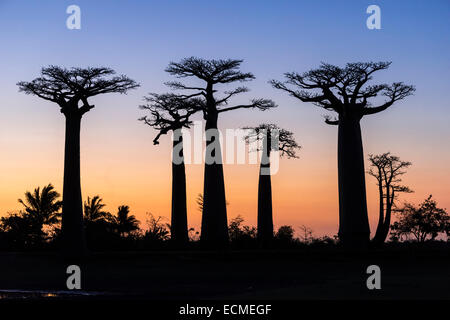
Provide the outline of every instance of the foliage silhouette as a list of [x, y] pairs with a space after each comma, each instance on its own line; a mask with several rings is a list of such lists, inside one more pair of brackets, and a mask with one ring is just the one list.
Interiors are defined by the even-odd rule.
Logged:
[[115, 233], [114, 217], [108, 212], [104, 210], [105, 204], [100, 196], [97, 195], [92, 198], [88, 197], [84, 204], [84, 224], [88, 248], [92, 250], [99, 250], [107, 248], [118, 242], [118, 237]]
[[191, 86], [178, 82], [170, 82], [166, 84], [175, 89], [192, 91], [182, 97], [188, 98], [199, 97], [204, 100], [203, 116], [206, 121], [205, 129], [206, 137], [206, 154], [207, 160], [205, 164], [202, 221], [201, 240], [204, 246], [217, 248], [226, 246], [228, 242], [226, 201], [223, 171], [218, 128], [218, 118], [220, 113], [241, 109], [255, 108], [261, 110], [265, 110], [275, 107], [274, 101], [266, 99], [254, 99], [248, 104], [239, 104], [232, 106], [228, 106], [229, 100], [240, 93], [248, 92], [248, 88], [242, 86], [229, 91], [225, 91], [223, 97], [217, 97], [217, 85], [249, 81], [255, 78], [252, 73], [244, 73], [239, 70], [242, 60], [229, 59], [223, 60], [208, 60], [195, 57], [190, 57], [177, 62], [171, 62], [165, 70], [170, 74], [180, 78], [194, 77], [204, 82], [204, 86]]
[[120, 205], [118, 209], [116, 216], [113, 216], [113, 223], [116, 231], [121, 237], [125, 237], [130, 235], [130, 233], [139, 230], [139, 222], [134, 215], [130, 215], [130, 210], [129, 206], [125, 205]]
[[[349, 63], [343, 68], [322, 62], [320, 67], [301, 74], [295, 72], [285, 73], [286, 81], [282, 82], [274, 80], [270, 81], [273, 86], [304, 102], [309, 102], [327, 110], [337, 113], [338, 119], [332, 119], [327, 115], [325, 120], [327, 124], [338, 125], [338, 160], [339, 194], [339, 237], [344, 246], [352, 248], [367, 248], [370, 234], [367, 210], [364, 170], [364, 161], [360, 121], [364, 116], [378, 113], [385, 110], [398, 101], [414, 93], [414, 87], [400, 82], [389, 84], [367, 85], [375, 72], [386, 69], [390, 66], [391, 62], [358, 62], [356, 63]], [[381, 95], [387, 97], [386, 101], [377, 106], [372, 106], [369, 100]]]
[[244, 220], [242, 216], [238, 214], [238, 216], [231, 220], [228, 227], [229, 237], [231, 244], [233, 248], [252, 248], [256, 240], [257, 233], [257, 229], [254, 227], [243, 225]]
[[[279, 151], [281, 155], [290, 158], [297, 158], [296, 152], [300, 147], [295, 140], [292, 132], [283, 129], [274, 124], [261, 124], [256, 127], [247, 127], [243, 129], [250, 130], [245, 139], [248, 144], [252, 145], [256, 142], [256, 150], [250, 150], [261, 152], [258, 191], [258, 218], [257, 237], [260, 246], [264, 248], [269, 247], [272, 241], [274, 231], [273, 226], [272, 199], [272, 192], [270, 168], [270, 157], [272, 151]], [[262, 144], [258, 144], [261, 140]]]
[[34, 225], [36, 225], [36, 229], [40, 230], [41, 238], [38, 240], [41, 242], [47, 240], [49, 236], [48, 232], [44, 231], [44, 227], [52, 227], [60, 222], [61, 215], [60, 210], [63, 202], [57, 199], [61, 196], [54, 188], [52, 184], [49, 184], [43, 187], [41, 192], [40, 187], [34, 189], [33, 193], [26, 191], [24, 200], [20, 199], [18, 200], [24, 207]]
[[170, 239], [170, 225], [162, 222], [163, 218], [160, 216], [156, 218], [150, 213], [147, 213], [148, 219], [146, 220], [147, 228], [144, 232], [143, 239], [146, 247], [161, 247], [163, 243]]
[[49, 184], [41, 189], [40, 187], [35, 188], [33, 192], [26, 191], [24, 200], [20, 199], [17, 201], [23, 205], [25, 211], [21, 211], [18, 213], [14, 213], [0, 219], [0, 223], [2, 231], [8, 233], [11, 240], [16, 248], [29, 248], [42, 246], [43, 244], [57, 235], [57, 229], [54, 227], [60, 222], [60, 210], [63, 203], [57, 199], [61, 196], [54, 189], [53, 184]]
[[310, 243], [315, 240], [314, 239], [313, 234], [313, 230], [310, 228], [304, 225], [301, 225], [300, 228], [300, 235], [299, 237], [300, 241], [301, 241], [305, 243]]
[[42, 67], [41, 76], [29, 82], [18, 82], [19, 90], [27, 94], [35, 95], [45, 100], [57, 103], [66, 120], [65, 145], [62, 225], [62, 235], [67, 255], [79, 255], [84, 253], [85, 241], [83, 231], [83, 219], [80, 174], [80, 134], [81, 120], [84, 114], [91, 110], [95, 106], [88, 104], [88, 99], [97, 95], [109, 93], [119, 93], [124, 94], [129, 90], [139, 86], [136, 82], [123, 75], [115, 77], [115, 71], [109, 68], [74, 68], [68, 69], [57, 66]]
[[97, 195], [92, 198], [88, 197], [87, 201], [85, 201], [84, 206], [84, 220], [85, 224], [100, 222], [109, 222], [113, 221], [113, 217], [110, 213], [103, 210], [106, 205], [102, 203], [103, 199], [98, 195]]
[[43, 232], [31, 217], [30, 215], [22, 211], [18, 213], [11, 213], [4, 217], [0, 217], [0, 232], [2, 236], [1, 244], [6, 248], [12, 250], [16, 250], [38, 248], [42, 245], [42, 238], [44, 238]]
[[406, 202], [402, 208], [395, 210], [398, 216], [398, 220], [393, 223], [392, 228], [391, 237], [394, 241], [411, 235], [419, 242], [424, 242], [428, 239], [431, 240], [435, 240], [439, 235], [444, 233], [449, 234], [450, 221], [450, 217], [446, 210], [438, 207], [436, 201], [432, 199], [432, 194], [418, 206], [416, 206]]
[[368, 173], [372, 176], [376, 178], [379, 192], [379, 217], [376, 232], [372, 242], [375, 246], [379, 246], [385, 242], [390, 230], [392, 208], [395, 207], [395, 201], [398, 197], [398, 193], [411, 193], [412, 191], [407, 187], [399, 184], [401, 181], [401, 176], [407, 172], [404, 170], [411, 166], [411, 162], [402, 161], [396, 156], [392, 156], [389, 152], [378, 155], [369, 155], [369, 159], [371, 167]]
[[280, 226], [280, 227], [276, 233], [275, 232], [275, 237], [280, 240], [287, 241], [291, 241], [294, 239], [294, 235], [295, 231], [291, 226], [285, 225], [284, 226]]

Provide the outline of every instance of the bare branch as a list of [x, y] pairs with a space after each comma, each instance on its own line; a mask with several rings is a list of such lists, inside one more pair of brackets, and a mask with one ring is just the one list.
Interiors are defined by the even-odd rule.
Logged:
[[[259, 126], [253, 127], [244, 127], [243, 129], [251, 130], [245, 137], [246, 144], [250, 144], [259, 140], [265, 140], [269, 136], [271, 141], [276, 141], [279, 143], [275, 146], [271, 143], [268, 147], [272, 150], [276, 150], [281, 152], [281, 156], [285, 156], [289, 158], [298, 158], [295, 152], [302, 148], [298, 145], [293, 136], [293, 133], [287, 130], [281, 128], [275, 124], [260, 124]], [[262, 151], [258, 147], [256, 151]], [[276, 149], [272, 149], [275, 147]]]
[[233, 110], [240, 109], [256, 108], [260, 110], [264, 111], [268, 109], [277, 107], [277, 106], [272, 100], [266, 99], [252, 99], [251, 104], [245, 105], [238, 105], [231, 107], [221, 109], [217, 109], [219, 113]]
[[223, 92], [228, 95], [227, 96], [217, 101], [217, 105], [223, 104], [223, 103], [227, 104], [228, 100], [233, 96], [238, 94], [247, 92], [250, 90], [246, 87], [239, 87], [231, 91], [227, 91]]
[[144, 100], [148, 103], [140, 106], [140, 109], [149, 111], [150, 115], [142, 117], [139, 120], [159, 131], [153, 142], [158, 145], [160, 136], [168, 133], [168, 132], [186, 127], [188, 128], [191, 124], [190, 117], [197, 112], [204, 110], [204, 104], [203, 100], [196, 98], [185, 99], [184, 97], [170, 93], [162, 94], [151, 93], [149, 96], [144, 97]]
[[327, 115], [324, 116], [325, 122], [326, 124], [333, 125], [337, 125], [339, 124], [339, 120], [336, 118], [331, 118], [331, 116]]
[[377, 107], [364, 108], [364, 115], [374, 114], [385, 110], [391, 106], [397, 101], [403, 99], [408, 96], [413, 94], [415, 90], [415, 87], [410, 85], [406, 85], [401, 82], [397, 82], [392, 84], [391, 86], [386, 86], [383, 90], [383, 95], [390, 99], [382, 105]]

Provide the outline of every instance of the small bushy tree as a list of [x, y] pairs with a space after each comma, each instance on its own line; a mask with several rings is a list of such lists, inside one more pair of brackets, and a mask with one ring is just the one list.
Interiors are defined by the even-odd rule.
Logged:
[[419, 242], [424, 242], [427, 240], [435, 240], [440, 234], [449, 233], [450, 217], [446, 210], [438, 207], [436, 202], [431, 195], [418, 206], [406, 202], [403, 207], [397, 210], [398, 219], [392, 226], [392, 240], [407, 238], [411, 236]]

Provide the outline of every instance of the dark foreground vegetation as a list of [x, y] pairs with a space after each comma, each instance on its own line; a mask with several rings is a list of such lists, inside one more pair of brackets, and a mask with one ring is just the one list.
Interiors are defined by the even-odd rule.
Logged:
[[[83, 232], [86, 236], [87, 252], [104, 251], [186, 250], [206, 249], [200, 239], [200, 232], [191, 227], [188, 231], [188, 241], [181, 244], [173, 238], [171, 225], [162, 217], [156, 217], [149, 213], [144, 224], [138, 221], [127, 204], [118, 207], [116, 213], [106, 212], [102, 198], [97, 195], [84, 201]], [[17, 200], [24, 208], [0, 218], [0, 251], [59, 251], [67, 254], [61, 234], [61, 203], [59, 194], [50, 183], [42, 188], [38, 187], [32, 192], [25, 192], [24, 199]], [[381, 249], [387, 245], [394, 245], [406, 241], [414, 241], [418, 243], [436, 243], [436, 240], [446, 239], [449, 243], [450, 227], [450, 217], [446, 210], [439, 207], [431, 195], [419, 205], [405, 203], [402, 207], [398, 206], [394, 209], [395, 219], [389, 232], [390, 238], [388, 243], [376, 241], [376, 234], [371, 243], [371, 249]], [[294, 250], [303, 249], [307, 247], [340, 248], [342, 244], [337, 235], [333, 236], [314, 237], [311, 229], [306, 226], [301, 226], [297, 237], [294, 227], [287, 225], [281, 226], [272, 233], [270, 241], [262, 246], [256, 227], [247, 225], [241, 215], [231, 219], [227, 227], [228, 246], [219, 250], [256, 250], [261, 249]], [[198, 205], [201, 212], [203, 204], [202, 197], [198, 197]]]
[[[430, 242], [425, 244], [411, 243], [388, 244], [383, 251], [377, 250], [359, 254], [346, 252], [333, 245], [313, 244], [282, 250], [233, 250], [218, 252], [195, 250], [179, 251], [171, 250], [157, 251], [97, 253], [86, 256], [79, 264], [83, 271], [82, 292], [91, 292], [91, 296], [71, 296], [70, 299], [168, 299], [172, 300], [195, 299], [361, 299], [369, 298], [390, 299], [450, 299], [450, 267], [449, 244], [444, 242]], [[39, 290], [46, 293], [35, 297], [49, 299], [65, 299], [64, 295], [53, 295], [55, 291], [66, 290], [66, 268], [75, 261], [67, 260], [52, 252], [40, 253], [0, 253], [0, 281], [3, 289]], [[366, 286], [366, 268], [374, 264], [381, 267], [381, 290], [368, 290]], [[4, 298], [14, 298], [20, 295], [0, 294]]]
[[[375, 244], [363, 251], [350, 251], [339, 243], [337, 236], [314, 238], [312, 230], [303, 225], [297, 234], [292, 226], [281, 226], [274, 233], [270, 247], [261, 248], [255, 227], [246, 225], [242, 217], [233, 218], [228, 225], [229, 247], [219, 250], [203, 250], [197, 230], [189, 229], [189, 242], [183, 247], [171, 240], [170, 225], [162, 218], [149, 215], [146, 222], [140, 225], [127, 206], [119, 206], [116, 213], [107, 212], [101, 198], [97, 196], [89, 197], [84, 205], [84, 219], [88, 250], [84, 256], [76, 258], [66, 254], [60, 236], [60, 204], [57, 194], [51, 185], [25, 194], [23, 210], [0, 219], [0, 300], [21, 299], [162, 299], [166, 300], [227, 299], [360, 299], [368, 298], [391, 299], [409, 299], [450, 298], [450, 242], [446, 241], [448, 228], [446, 212], [436, 207], [436, 203], [429, 197], [420, 206], [406, 205], [395, 221], [390, 240], [381, 246]], [[79, 265], [82, 271], [81, 291], [68, 291], [66, 285], [68, 265]], [[370, 264], [381, 267], [381, 290], [368, 290], [366, 284], [369, 275], [365, 272]]]
[[[126, 205], [119, 206], [114, 214], [105, 211], [105, 205], [99, 196], [89, 197], [84, 205], [84, 220], [88, 251], [81, 257], [66, 255], [60, 235], [60, 202], [58, 193], [49, 185], [26, 193], [24, 199], [19, 201], [25, 209], [0, 219], [0, 300], [21, 299], [161, 299], [167, 300], [200, 299], [357, 299], [365, 298], [396, 299], [450, 298], [450, 242], [442, 239], [448, 239], [448, 221], [446, 212], [436, 206], [436, 202], [429, 198], [420, 205], [405, 204], [405, 210], [400, 210], [391, 231], [390, 241], [380, 246], [376, 242], [366, 251], [350, 251], [339, 243], [337, 236], [314, 238], [312, 230], [303, 225], [297, 233], [292, 226], [281, 226], [274, 233], [270, 247], [261, 249], [256, 227], [246, 225], [240, 215], [228, 223], [229, 247], [219, 250], [205, 250], [199, 239], [199, 231], [189, 229], [189, 242], [183, 247], [171, 239], [170, 226], [165, 219], [148, 214], [148, 220], [140, 224]], [[67, 267], [74, 264], [80, 266], [82, 273], [81, 291], [66, 291]], [[381, 267], [381, 290], [367, 290], [367, 268], [370, 264]]]

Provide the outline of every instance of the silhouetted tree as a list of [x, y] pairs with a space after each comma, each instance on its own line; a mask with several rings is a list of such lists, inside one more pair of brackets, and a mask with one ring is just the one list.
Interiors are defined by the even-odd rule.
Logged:
[[[262, 124], [256, 127], [246, 127], [245, 129], [250, 130], [248, 135], [245, 138], [246, 142], [251, 145], [256, 143], [256, 150], [250, 151], [261, 151], [258, 191], [258, 217], [257, 236], [260, 247], [269, 247], [274, 234], [273, 225], [272, 200], [272, 193], [270, 169], [270, 157], [272, 151], [279, 151], [281, 156], [285, 156], [289, 158], [297, 158], [296, 152], [300, 147], [295, 140], [292, 132], [283, 129], [274, 124]], [[261, 140], [262, 144], [258, 144]]]
[[130, 233], [139, 229], [139, 222], [134, 215], [130, 215], [130, 208], [126, 205], [118, 206], [118, 210], [116, 216], [113, 216], [113, 220], [114, 226], [116, 230], [121, 237], [131, 234]]
[[188, 236], [186, 197], [186, 180], [183, 147], [183, 139], [182, 128], [189, 128], [191, 123], [190, 118], [194, 113], [202, 109], [203, 101], [198, 98], [185, 98], [172, 94], [152, 94], [144, 99], [148, 103], [139, 107], [150, 112], [150, 116], [146, 116], [139, 119], [158, 131], [157, 135], [153, 141], [154, 144], [159, 144], [159, 137], [172, 131], [173, 135], [172, 162], [172, 200], [171, 223], [171, 238], [176, 245], [183, 246], [189, 241]]
[[205, 103], [203, 110], [203, 115], [206, 122], [205, 128], [206, 138], [206, 155], [204, 179], [204, 190], [203, 194], [204, 200], [202, 219], [201, 240], [204, 245], [217, 247], [225, 246], [228, 242], [226, 202], [223, 171], [218, 128], [218, 117], [220, 113], [246, 108], [256, 108], [260, 110], [265, 110], [276, 106], [271, 100], [263, 99], [254, 99], [248, 104], [239, 104], [232, 106], [228, 106], [229, 100], [238, 94], [249, 91], [246, 87], [238, 87], [230, 91], [225, 91], [224, 97], [217, 97], [217, 85], [248, 81], [254, 79], [253, 73], [244, 73], [239, 70], [242, 60], [229, 59], [225, 60], [207, 60], [194, 57], [182, 59], [179, 63], [171, 62], [165, 71], [179, 78], [194, 77], [204, 82], [205, 86], [191, 86], [178, 82], [171, 82], [167, 84], [175, 89], [188, 90], [192, 92], [184, 97], [200, 97], [204, 99]]
[[299, 238], [302, 242], [307, 243], [312, 243], [315, 239], [313, 236], [313, 230], [310, 228], [304, 225], [301, 225], [300, 228], [300, 233]]
[[396, 156], [391, 155], [390, 152], [378, 155], [369, 155], [371, 167], [368, 173], [377, 179], [377, 186], [378, 186], [380, 202], [379, 207], [379, 216], [378, 223], [375, 235], [372, 241], [375, 245], [380, 245], [384, 243], [389, 233], [390, 228], [392, 208], [396, 205], [394, 202], [397, 198], [399, 193], [408, 193], [413, 192], [407, 187], [399, 184], [401, 181], [401, 176], [407, 172], [404, 170], [411, 166], [411, 162], [402, 161]]
[[3, 241], [7, 243], [7, 248], [16, 250], [33, 248], [42, 243], [43, 233], [41, 228], [35, 222], [30, 215], [25, 212], [21, 211], [17, 213], [11, 213], [4, 217], [0, 217], [0, 231], [3, 235]]
[[62, 202], [57, 199], [61, 196], [54, 189], [53, 185], [49, 184], [41, 189], [40, 187], [35, 188], [33, 192], [26, 191], [24, 200], [20, 199], [18, 200], [23, 206], [25, 211], [10, 214], [6, 217], [2, 217], [0, 221], [0, 230], [7, 233], [12, 243], [14, 248], [27, 248], [41, 245], [49, 239], [51, 230], [59, 221], [60, 213]]
[[57, 199], [61, 196], [54, 188], [52, 184], [49, 184], [40, 190], [40, 187], [34, 189], [34, 193], [28, 192], [30, 191], [25, 192], [25, 200], [20, 199], [18, 200], [24, 207], [25, 211], [29, 216], [30, 219], [39, 233], [39, 241], [43, 241], [46, 240], [46, 232], [43, 230], [45, 226], [53, 226], [59, 222], [60, 214], [60, 210], [62, 206], [62, 202]]
[[114, 220], [112, 216], [109, 212], [102, 210], [106, 206], [103, 202], [103, 199], [97, 195], [92, 198], [88, 197], [87, 201], [85, 201], [84, 206], [84, 220], [86, 224], [100, 222], [110, 222]]
[[66, 120], [64, 174], [62, 226], [62, 237], [69, 254], [78, 254], [83, 252], [85, 245], [83, 233], [83, 219], [80, 174], [80, 129], [82, 116], [95, 106], [88, 104], [88, 98], [101, 94], [112, 93], [124, 93], [139, 86], [136, 82], [123, 75], [114, 77], [115, 72], [111, 69], [102, 67], [98, 68], [74, 68], [68, 69], [56, 66], [49, 66], [41, 69], [41, 76], [30, 82], [18, 82], [20, 90], [27, 94], [32, 94], [44, 99], [58, 104]]
[[[327, 110], [336, 112], [338, 116], [337, 120], [326, 117], [326, 123], [338, 126], [338, 165], [339, 187], [339, 236], [342, 243], [348, 247], [367, 247], [370, 233], [368, 219], [366, 198], [364, 161], [360, 122], [362, 117], [384, 111], [396, 102], [414, 93], [415, 87], [398, 82], [390, 84], [367, 85], [375, 72], [386, 69], [390, 66], [391, 62], [368, 62], [366, 63], [349, 63], [344, 68], [324, 63], [319, 68], [301, 74], [293, 72], [285, 74], [287, 81], [283, 82], [272, 80], [272, 85], [276, 88], [287, 92], [292, 96], [304, 102], [310, 102]], [[377, 106], [371, 106], [369, 100], [380, 95], [387, 97], [386, 101]]]
[[295, 232], [293, 228], [291, 226], [285, 225], [284, 226], [280, 226], [276, 233], [275, 234], [275, 239], [279, 241], [283, 244], [287, 244], [293, 242], [294, 240], [294, 236]]
[[100, 197], [97, 195], [91, 198], [89, 197], [84, 203], [84, 223], [87, 242], [89, 249], [102, 249], [109, 248], [113, 245], [113, 241], [118, 240], [118, 235], [116, 232], [115, 220], [112, 214], [104, 210], [105, 205]]
[[417, 207], [409, 203], [405, 203], [403, 207], [394, 211], [399, 215], [399, 219], [392, 224], [392, 234], [394, 238], [400, 238], [404, 236], [412, 235], [419, 242], [425, 242], [428, 238], [431, 240], [435, 240], [440, 233], [444, 233], [448, 231], [448, 227], [450, 223], [450, 215], [443, 209], [437, 207], [437, 202], [433, 200], [431, 195]]
[[155, 218], [151, 213], [147, 213], [148, 217], [146, 221], [147, 227], [144, 234], [144, 239], [148, 244], [153, 245], [156, 243], [160, 243], [169, 240], [170, 231], [170, 225], [162, 222], [162, 217]]
[[240, 249], [244, 247], [248, 247], [252, 245], [256, 239], [257, 229], [253, 227], [247, 225], [243, 225], [244, 220], [242, 216], [238, 214], [238, 216], [232, 219], [231, 220], [228, 227], [229, 237], [231, 242], [234, 247]]

